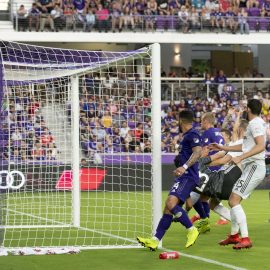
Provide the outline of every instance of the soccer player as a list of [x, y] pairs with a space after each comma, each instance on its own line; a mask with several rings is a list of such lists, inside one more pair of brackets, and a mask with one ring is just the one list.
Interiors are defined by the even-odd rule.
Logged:
[[[231, 146], [225, 146], [214, 144], [210, 147], [215, 150], [234, 151], [238, 152], [242, 150], [244, 154], [232, 158], [232, 161], [236, 164], [242, 162], [243, 170], [242, 175], [235, 184], [229, 199], [229, 204], [231, 208], [230, 215], [231, 213], [231, 234], [225, 239], [219, 242], [220, 245], [234, 244], [233, 249], [252, 248], [252, 243], [249, 237], [246, 215], [241, 205], [241, 201], [247, 198], [256, 187], [262, 182], [265, 177], [266, 172], [265, 159], [266, 126], [260, 115], [262, 109], [262, 105], [260, 101], [256, 99], [252, 99], [248, 101], [247, 108], [247, 116], [249, 123], [242, 144]], [[240, 231], [242, 238], [240, 238], [239, 231]]]
[[[215, 115], [210, 112], [206, 112], [202, 117], [201, 126], [204, 131], [202, 135], [202, 143], [204, 148], [211, 144], [211, 143], [224, 144], [224, 139], [220, 131], [220, 129], [214, 127], [215, 121]], [[205, 216], [209, 217], [210, 211], [209, 203], [208, 202], [208, 198], [202, 195], [200, 199], [195, 203], [193, 207], [199, 213], [191, 218], [191, 220], [193, 223], [197, 220]], [[209, 221], [210, 220], [206, 219], [205, 220], [201, 220], [199, 224], [197, 224], [200, 233], [204, 233], [205, 232], [210, 231], [210, 226]], [[222, 225], [224, 224], [228, 224], [226, 220], [221, 218], [217, 223]], [[222, 167], [218, 166], [213, 166], [209, 168], [212, 170], [218, 170]], [[216, 151], [211, 151], [208, 155], [212, 155], [216, 153]], [[196, 196], [193, 192], [192, 196]]]
[[173, 215], [187, 230], [187, 238], [186, 247], [188, 248], [194, 244], [199, 234], [197, 228], [193, 226], [186, 212], [182, 207], [185, 202], [190, 195], [190, 193], [197, 185], [199, 181], [198, 162], [197, 162], [201, 155], [201, 138], [197, 130], [192, 127], [193, 123], [193, 112], [186, 110], [179, 112], [179, 124], [180, 128], [183, 133], [180, 150], [178, 157], [177, 168], [174, 172], [176, 177], [173, 185], [166, 200], [163, 215], [156, 230], [156, 234], [151, 238], [147, 238], [137, 237], [138, 242], [144, 246], [152, 250], [156, 250], [160, 241], [172, 223]]

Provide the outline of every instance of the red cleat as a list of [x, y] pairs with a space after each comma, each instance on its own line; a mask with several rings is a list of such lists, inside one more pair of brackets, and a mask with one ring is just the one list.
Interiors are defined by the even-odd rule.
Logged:
[[227, 235], [229, 236], [225, 239], [219, 242], [219, 245], [223, 246], [231, 244], [237, 244], [241, 242], [241, 239], [238, 233], [234, 235]]
[[247, 249], [252, 247], [252, 243], [250, 239], [248, 238], [250, 237], [244, 237], [246, 238], [242, 238], [240, 242], [233, 246], [233, 249], [237, 249], [238, 250], [246, 248]]
[[189, 220], [193, 223], [194, 223], [199, 220], [200, 220], [200, 216], [195, 215]]
[[216, 223], [216, 225], [224, 225], [229, 224], [229, 221], [228, 220], [222, 219], [220, 218]]

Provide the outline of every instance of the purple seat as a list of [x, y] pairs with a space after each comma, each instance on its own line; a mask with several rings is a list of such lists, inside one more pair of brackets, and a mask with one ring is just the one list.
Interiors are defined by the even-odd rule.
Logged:
[[166, 16], [162, 15], [163, 16], [157, 16], [156, 19], [156, 29], [159, 30], [163, 30], [167, 28], [167, 21]]
[[177, 17], [173, 16], [169, 16], [168, 15], [167, 20], [168, 29], [175, 30], [177, 27], [178, 20]]

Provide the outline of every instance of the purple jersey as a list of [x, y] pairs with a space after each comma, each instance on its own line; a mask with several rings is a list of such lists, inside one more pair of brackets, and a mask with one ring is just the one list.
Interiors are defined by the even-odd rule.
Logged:
[[[180, 144], [179, 161], [178, 167], [179, 165], [179, 167], [185, 164], [189, 159], [193, 152], [192, 153], [192, 148], [197, 146], [201, 146], [201, 138], [198, 131], [196, 129], [192, 128], [185, 133], [183, 134], [183, 138]], [[200, 182], [199, 181], [198, 168], [198, 164], [197, 162], [194, 164], [186, 170], [185, 174], [179, 178], [177, 179], [183, 178], [187, 178], [194, 181], [196, 183]]]
[[208, 145], [212, 143], [223, 144], [224, 146], [224, 139], [220, 131], [220, 129], [212, 127], [203, 132], [202, 137], [202, 145], [204, 146]]
[[[220, 129], [212, 127], [204, 131], [204, 132], [202, 135], [202, 145], [204, 146], [208, 145], [212, 143], [215, 143], [224, 145], [224, 139], [220, 131]], [[209, 167], [212, 171], [221, 169], [220, 168], [220, 166], [212, 166], [214, 167]], [[209, 155], [212, 155], [216, 153], [218, 151], [213, 151], [209, 152]]]

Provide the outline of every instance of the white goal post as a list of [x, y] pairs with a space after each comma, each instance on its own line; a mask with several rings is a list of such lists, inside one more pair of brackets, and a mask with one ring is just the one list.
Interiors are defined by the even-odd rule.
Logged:
[[139, 247], [135, 240], [137, 235], [151, 236], [161, 216], [162, 195], [161, 190], [161, 121], [160, 44], [155, 44], [138, 50], [123, 52], [85, 51], [43, 47], [0, 40], [0, 217], [0, 245], [8, 249], [18, 249], [26, 247], [78, 247], [83, 249], [100, 248], [124, 248]]

